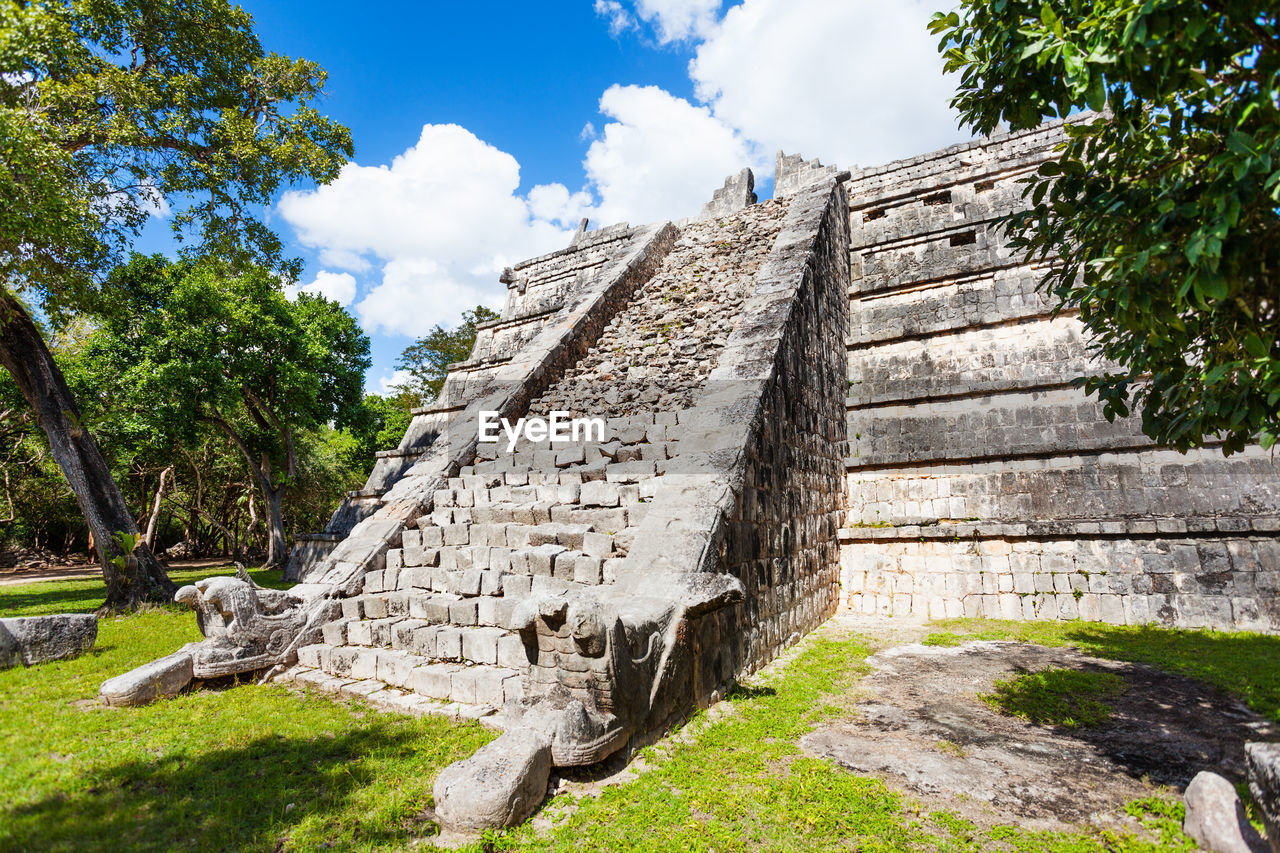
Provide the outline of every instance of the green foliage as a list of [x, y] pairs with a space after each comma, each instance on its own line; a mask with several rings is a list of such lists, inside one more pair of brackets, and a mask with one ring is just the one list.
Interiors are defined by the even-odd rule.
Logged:
[[1059, 161], [1046, 163], [1026, 183], [1034, 207], [1005, 220], [1014, 247], [1055, 265], [1042, 282], [1068, 308], [1076, 308], [1102, 354], [1120, 366], [1080, 382], [1103, 401], [1108, 419], [1141, 408], [1144, 432], [1164, 445], [1186, 450], [1219, 436], [1230, 453], [1257, 439], [1269, 446], [1280, 432], [1280, 317], [1276, 284], [1280, 266], [1280, 32], [1273, 4], [1246, 0], [1206, 3], [1195, 0], [1033, 2], [1029, 0], [962, 0], [957, 12], [935, 14], [930, 29], [940, 37], [947, 70], [959, 74], [959, 91], [953, 101], [965, 125], [986, 134], [1003, 121], [1016, 130], [1087, 107], [1107, 113], [1071, 121]]
[[1051, 668], [1036, 672], [1023, 673], [995, 681], [991, 694], [979, 693], [979, 698], [997, 711], [1022, 718], [1034, 724], [1059, 726], [1070, 729], [1102, 725], [1111, 719], [1111, 708], [1104, 700], [1124, 690], [1126, 685], [1122, 678], [1112, 673], [1055, 668]]
[[[122, 553], [112, 556], [111, 561], [118, 571], [125, 573], [129, 557], [144, 540], [141, 534], [132, 534], [117, 530], [112, 536]], [[128, 582], [127, 576], [124, 582]]]
[[1280, 637], [1246, 632], [1220, 632], [1209, 630], [1178, 630], [1147, 626], [1119, 626], [1075, 621], [1055, 622], [1025, 622], [979, 619], [958, 619], [935, 622], [938, 629], [923, 642], [934, 645], [956, 645], [973, 640], [1011, 640], [1050, 646], [1074, 646], [1088, 654], [1099, 657], [1147, 664], [1166, 671], [1198, 678], [1240, 698], [1257, 712], [1280, 723], [1280, 647]]
[[[369, 437], [360, 429], [376, 422], [367, 405], [391, 405], [381, 398], [361, 399], [363, 337], [353, 320], [335, 305], [312, 299], [289, 303], [279, 298], [269, 277], [262, 295], [234, 284], [214, 301], [232, 302], [240, 318], [231, 323], [221, 313], [204, 319], [223, 328], [220, 338], [184, 324], [165, 288], [179, 280], [182, 267], [156, 258], [136, 258], [117, 276], [134, 276], [128, 284], [116, 281], [117, 292], [128, 295], [121, 312], [95, 325], [77, 322], [50, 336], [52, 350], [124, 494], [139, 519], [149, 514], [161, 470], [173, 466], [157, 532], [159, 550], [184, 541], [192, 554], [241, 554], [263, 542], [266, 509], [243, 455], [220, 428], [195, 419], [212, 391], [235, 390], [226, 374], [215, 387], [207, 371], [212, 368], [231, 370], [247, 363], [268, 373], [279, 365], [283, 373], [264, 379], [253, 375], [261, 400], [280, 396], [270, 383], [304, 368], [329, 386], [328, 392], [311, 383], [283, 396], [304, 400], [310, 413], [291, 434], [297, 467], [284, 498], [285, 524], [290, 534], [321, 529], [346, 491], [361, 487], [377, 450], [397, 443], [409, 416], [394, 408]], [[8, 497], [0, 490], [0, 543], [65, 552], [86, 547], [86, 531], [75, 501], [16, 387], [6, 374], [0, 374], [0, 488], [8, 475]], [[259, 449], [273, 454], [279, 480], [287, 477], [282, 437], [260, 429], [241, 406], [222, 412]], [[254, 349], [225, 359], [222, 352], [196, 353], [194, 347], [206, 340], [241, 341]], [[196, 304], [194, 315], [211, 305], [204, 279], [176, 299]], [[265, 350], [271, 328], [289, 340], [291, 355]], [[379, 429], [397, 432], [386, 444], [374, 444]], [[260, 316], [278, 317], [259, 324], [254, 317], [255, 305]], [[15, 516], [5, 523], [11, 497]], [[340, 420], [349, 423], [347, 430], [331, 424]], [[247, 338], [261, 324], [262, 334]]]
[[285, 296], [276, 277], [258, 266], [237, 271], [215, 263], [171, 263], [159, 256], [135, 256], [112, 274], [112, 285], [121, 298], [123, 310], [105, 321], [93, 342], [91, 357], [104, 368], [122, 372], [116, 386], [137, 415], [149, 417], [152, 431], [165, 435], [189, 435], [197, 423], [222, 419], [238, 428], [253, 452], [284, 453], [285, 429], [304, 429], [330, 422], [340, 427], [360, 416], [363, 376], [370, 363], [368, 340], [352, 317], [336, 303], [303, 292], [293, 302]]
[[[237, 553], [264, 534], [269, 508], [252, 494], [261, 488], [258, 472], [265, 467], [273, 489], [285, 488], [287, 524], [292, 531], [321, 529], [344, 492], [362, 484], [373, 455], [343, 426], [368, 422], [361, 382], [369, 362], [368, 341], [353, 318], [335, 303], [303, 294], [295, 302], [286, 299], [275, 276], [258, 267], [237, 273], [215, 264], [173, 263], [159, 257], [135, 256], [111, 278], [119, 309], [94, 325], [72, 324], [52, 339], [54, 353], [113, 471], [139, 518], [149, 514], [161, 469], [175, 468], [163, 507], [160, 545], [184, 539], [198, 552]], [[0, 473], [11, 473], [17, 519], [0, 536], [24, 544], [44, 543], [62, 551], [72, 539], [84, 543], [78, 512], [33, 423], [8, 438], [0, 417]], [[7, 375], [0, 378], [0, 414], [11, 398], [15, 412], [27, 411]], [[45, 517], [66, 519], [63, 540], [50, 542], [62, 528], [46, 531]]]
[[289, 528], [292, 533], [319, 531], [323, 528], [347, 491], [362, 488], [374, 460], [373, 454], [366, 454], [359, 437], [348, 430], [321, 425], [316, 428], [301, 432], [297, 438], [299, 455], [295, 488], [289, 490], [286, 500], [286, 514]]
[[405, 391], [391, 397], [385, 397], [375, 394], [369, 394], [364, 397], [364, 413], [362, 419], [352, 426], [351, 430], [358, 444], [358, 464], [367, 473], [374, 463], [376, 452], [398, 446], [412, 420], [411, 409], [420, 404], [416, 396]]
[[192, 252], [223, 257], [246, 256], [296, 275], [297, 263], [281, 261], [279, 241], [260, 217], [283, 183], [299, 180], [322, 183], [332, 179], [352, 152], [349, 131], [318, 113], [311, 102], [321, 96], [326, 73], [313, 63], [264, 52], [247, 13], [225, 0], [46, 0], [39, 2], [0, 1], [0, 199], [0, 281], [19, 292], [30, 291], [46, 312], [59, 319], [80, 308], [114, 309], [99, 286], [109, 268], [155, 207], [183, 201], [172, 222], [177, 235], [193, 239]]
[[301, 293], [295, 301], [287, 299], [274, 275], [259, 267], [236, 271], [214, 263], [172, 264], [159, 257], [135, 256], [113, 275], [113, 284], [128, 307], [107, 320], [94, 342], [93, 355], [100, 365], [119, 372], [117, 409], [125, 405], [157, 434], [190, 441], [199, 423], [210, 424], [227, 432], [254, 466], [260, 458], [275, 464], [264, 473], [278, 486], [294, 475], [297, 432], [331, 424], [340, 427], [361, 417], [363, 375], [370, 363], [368, 339], [344, 308], [321, 297]]
[[462, 312], [462, 322], [451, 332], [438, 325], [427, 335], [418, 339], [401, 353], [395, 367], [409, 373], [409, 379], [396, 389], [401, 395], [411, 397], [417, 406], [425, 405], [437, 397], [447, 374], [447, 364], [468, 360], [475, 340], [477, 324], [498, 319], [499, 314], [480, 304], [475, 309]]

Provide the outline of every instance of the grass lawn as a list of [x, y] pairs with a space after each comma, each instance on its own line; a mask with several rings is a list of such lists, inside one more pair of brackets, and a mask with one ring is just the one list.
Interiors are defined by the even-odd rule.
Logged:
[[[99, 682], [198, 638], [193, 616], [185, 611], [160, 609], [101, 622], [97, 649], [79, 659], [0, 672], [0, 742], [6, 771], [0, 774], [0, 850], [393, 850], [429, 846], [434, 829], [423, 816], [437, 771], [493, 737], [478, 724], [388, 715], [321, 697], [304, 698], [281, 686], [242, 685], [233, 689], [188, 694], [141, 709], [105, 710], [93, 700]], [[846, 714], [866, 656], [875, 651], [875, 639], [823, 631], [803, 644], [787, 666], [738, 689], [724, 713], [698, 718], [678, 736], [645, 751], [646, 771], [633, 781], [591, 797], [557, 796], [542, 811], [552, 825], [487, 835], [473, 850], [763, 850], [1138, 851], [1193, 849], [1179, 830], [1181, 806], [1156, 800], [1131, 805], [1130, 812], [1150, 826], [1146, 838], [1096, 833], [1033, 833], [1007, 826], [984, 831], [951, 813], [928, 813], [882, 784], [804, 755], [796, 742], [819, 721]], [[1018, 638], [1019, 630], [1036, 642], [1071, 643], [1104, 656], [1149, 662], [1205, 678], [1234, 692], [1274, 718], [1279, 707], [1277, 638], [1089, 626], [952, 621], [939, 627], [931, 642], [958, 642], [970, 636]], [[0, 588], [0, 616], [94, 609], [105, 593], [98, 581], [53, 581]], [[181, 583], [226, 569], [174, 574]]]

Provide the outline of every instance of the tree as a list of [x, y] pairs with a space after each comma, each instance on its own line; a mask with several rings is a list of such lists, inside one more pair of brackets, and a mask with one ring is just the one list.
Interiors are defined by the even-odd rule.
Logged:
[[1045, 3], [1026, 0], [963, 0], [956, 12], [935, 14], [930, 30], [941, 36], [947, 71], [960, 73], [954, 105], [974, 132], [989, 133], [1003, 120], [1016, 130], [1087, 107], [1100, 113], [1070, 123], [1059, 161], [1044, 164], [1025, 188], [1034, 206], [1005, 220], [1014, 247], [1054, 264], [1041, 283], [1067, 308], [1076, 308], [1102, 355], [1122, 366], [1081, 380], [1088, 392], [1100, 394], [1108, 419], [1140, 407], [1144, 431], [1160, 443], [1184, 450], [1220, 437], [1228, 454], [1259, 438], [1269, 446], [1280, 432], [1280, 38], [1275, 4], [1229, 0], [1105, 0]]
[[295, 485], [298, 475], [298, 433], [331, 424], [340, 428], [363, 417], [363, 377], [370, 364], [369, 341], [353, 318], [337, 303], [303, 293], [293, 301], [286, 298], [275, 275], [260, 266], [236, 269], [217, 262], [170, 263], [162, 257], [135, 256], [114, 274], [111, 282], [127, 309], [105, 322], [96, 359], [119, 370], [121, 387], [133, 398], [129, 410], [148, 421], [154, 433], [189, 442], [198, 424], [205, 423], [224, 433], [241, 454], [263, 498], [268, 532], [267, 565], [279, 565], [287, 556], [283, 504], [286, 491]]
[[372, 469], [378, 451], [398, 446], [412, 419], [411, 410], [419, 404], [419, 397], [407, 392], [402, 392], [394, 397], [386, 397], [376, 394], [367, 394], [364, 399], [364, 414], [349, 428], [356, 442], [352, 456], [348, 461], [349, 465], [362, 469], [366, 476]]
[[125, 557], [113, 534], [137, 535], [137, 527], [37, 326], [16, 295], [25, 293], [54, 324], [78, 310], [112, 311], [113, 301], [102, 284], [107, 272], [153, 210], [181, 203], [172, 225], [194, 254], [249, 258], [296, 276], [297, 263], [281, 261], [279, 240], [261, 220], [261, 210], [285, 181], [330, 181], [352, 152], [348, 130], [317, 113], [310, 102], [322, 93], [325, 74], [316, 64], [263, 52], [249, 15], [225, 0], [0, 0], [0, 362], [16, 381], [46, 435], [101, 552], [109, 608], [130, 608], [145, 598], [170, 599], [175, 588], [145, 544], [122, 572], [112, 558]]
[[449, 331], [438, 325], [430, 332], [402, 351], [395, 365], [396, 369], [407, 371], [410, 378], [393, 389], [414, 400], [415, 405], [424, 405], [437, 398], [446, 377], [448, 364], [468, 360], [475, 341], [477, 324], [498, 319], [500, 315], [481, 304], [471, 311], [463, 311], [461, 323], [453, 330]]

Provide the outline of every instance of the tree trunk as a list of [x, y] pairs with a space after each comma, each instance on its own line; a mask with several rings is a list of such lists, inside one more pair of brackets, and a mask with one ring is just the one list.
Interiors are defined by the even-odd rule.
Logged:
[[219, 427], [229, 436], [241, 452], [267, 504], [268, 512], [268, 554], [265, 566], [275, 566], [282, 565], [287, 557], [286, 540], [282, 511], [284, 488], [273, 484], [270, 458], [264, 452], [256, 461], [247, 445], [231, 424], [219, 415], [207, 416], [205, 420]]
[[273, 566], [282, 565], [287, 557], [285, 531], [282, 514], [283, 488], [273, 488], [268, 496], [268, 555], [266, 565]]
[[144, 539], [146, 546], [154, 551], [156, 530], [161, 512], [161, 507], [169, 476], [173, 474], [174, 470], [173, 466], [169, 466], [161, 472], [153, 505], [147, 524]]
[[[138, 527], [75, 403], [59, 367], [23, 306], [6, 290], [0, 286], [0, 363], [12, 376], [48, 438], [53, 457], [62, 470], [96, 543], [107, 588], [106, 610], [127, 610], [136, 608], [143, 600], [172, 601], [176, 588], [146, 543], [139, 544], [132, 556], [124, 554], [112, 534], [139, 535]], [[123, 557], [123, 571], [112, 562], [112, 557]]]

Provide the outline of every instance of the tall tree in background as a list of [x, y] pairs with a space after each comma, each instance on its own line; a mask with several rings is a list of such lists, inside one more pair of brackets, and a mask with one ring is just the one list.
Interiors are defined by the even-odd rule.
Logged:
[[930, 30], [941, 36], [947, 71], [959, 73], [959, 91], [953, 102], [963, 122], [978, 133], [989, 133], [1003, 120], [1015, 131], [1085, 107], [1106, 113], [1069, 124], [1060, 161], [1044, 164], [1027, 188], [1035, 206], [1006, 220], [1014, 246], [1055, 264], [1042, 283], [1079, 314], [1102, 354], [1125, 368], [1085, 380], [1085, 388], [1100, 395], [1109, 419], [1141, 407], [1144, 432], [1164, 445], [1186, 450], [1219, 436], [1228, 454], [1259, 438], [1269, 447], [1280, 433], [1280, 32], [1275, 3], [1228, 0], [1101, 0], [1052, 3], [1026, 0], [963, 0], [956, 12], [935, 14]]
[[192, 239], [192, 253], [251, 260], [296, 276], [297, 264], [281, 262], [279, 240], [261, 220], [261, 211], [285, 181], [329, 182], [352, 152], [348, 130], [317, 113], [310, 102], [322, 93], [325, 74], [316, 64], [264, 52], [249, 15], [224, 0], [0, 0], [0, 362], [14, 379], [41, 426], [98, 545], [108, 590], [107, 608], [130, 608], [145, 599], [171, 599], [174, 587], [146, 545], [127, 556], [113, 536], [138, 534], [137, 526], [35, 322], [17, 295], [25, 294], [55, 325], [76, 310], [109, 311], [114, 307], [101, 282], [152, 211], [181, 203], [173, 222], [176, 232]]
[[363, 377], [370, 364], [370, 343], [354, 319], [337, 303], [303, 293], [290, 302], [272, 273], [260, 267], [236, 270], [212, 262], [171, 264], [161, 257], [133, 256], [110, 280], [128, 310], [112, 316], [96, 339], [96, 360], [119, 371], [119, 386], [133, 399], [126, 408], [147, 421], [156, 436], [173, 436], [174, 443], [192, 443], [198, 424], [208, 424], [225, 434], [241, 454], [263, 498], [268, 532], [267, 565], [279, 565], [287, 557], [283, 505], [285, 492], [297, 483], [299, 433], [331, 424], [340, 428], [363, 419]]
[[395, 365], [396, 369], [407, 371], [410, 377], [394, 389], [412, 406], [422, 406], [437, 398], [447, 374], [447, 365], [469, 359], [475, 340], [477, 324], [499, 319], [499, 313], [481, 305], [470, 311], [463, 311], [461, 323], [451, 332], [438, 325], [425, 336], [418, 339], [401, 353]]

